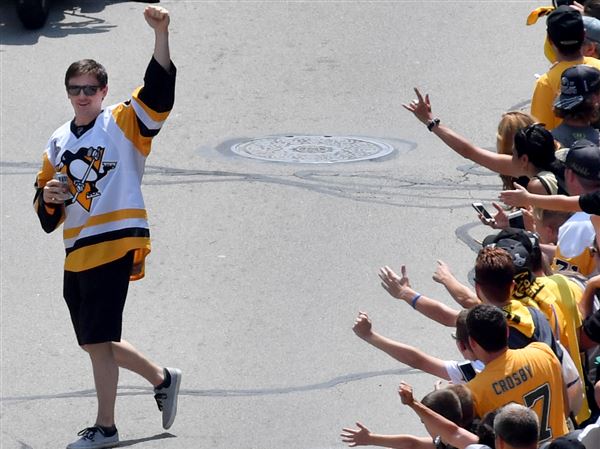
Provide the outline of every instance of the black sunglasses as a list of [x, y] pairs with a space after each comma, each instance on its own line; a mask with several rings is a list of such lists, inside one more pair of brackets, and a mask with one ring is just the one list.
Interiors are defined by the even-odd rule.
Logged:
[[83, 86], [75, 85], [68, 85], [67, 90], [68, 94], [72, 96], [78, 96], [82, 90], [85, 96], [92, 96], [96, 94], [98, 90], [102, 88], [102, 86], [94, 85], [81, 85]]

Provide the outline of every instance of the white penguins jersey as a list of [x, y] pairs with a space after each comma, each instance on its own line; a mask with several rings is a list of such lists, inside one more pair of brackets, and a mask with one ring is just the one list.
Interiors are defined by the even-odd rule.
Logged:
[[[175, 67], [168, 73], [153, 58], [146, 72], [144, 87], [136, 88], [130, 100], [105, 108], [86, 129], [76, 130], [72, 122], [66, 123], [53, 133], [44, 152], [42, 168], [36, 179], [37, 194], [34, 203], [44, 229], [49, 233], [63, 222], [63, 235], [66, 252], [65, 270], [77, 272], [93, 268], [118, 259], [133, 250], [135, 254], [131, 279], [138, 279], [144, 276], [144, 259], [151, 249], [148, 222], [141, 187], [146, 159], [150, 152], [152, 139], [160, 130], [172, 107], [175, 75]], [[44, 204], [40, 189], [59, 172], [67, 175], [70, 198], [60, 207]], [[171, 95], [164, 94], [170, 87]]]

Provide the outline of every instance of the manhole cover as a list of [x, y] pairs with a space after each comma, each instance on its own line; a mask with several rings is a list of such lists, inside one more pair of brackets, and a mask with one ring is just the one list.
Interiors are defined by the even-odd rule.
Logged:
[[329, 163], [359, 161], [379, 158], [389, 154], [395, 149], [390, 144], [360, 137], [340, 136], [300, 136], [290, 135], [288, 136], [274, 136], [255, 139], [233, 145], [230, 150], [239, 155], [248, 158], [271, 161], [299, 163]]

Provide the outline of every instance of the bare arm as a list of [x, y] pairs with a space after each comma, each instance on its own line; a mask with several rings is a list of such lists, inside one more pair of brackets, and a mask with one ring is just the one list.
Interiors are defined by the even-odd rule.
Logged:
[[406, 267], [402, 265], [401, 269], [402, 277], [399, 277], [390, 267], [386, 266], [380, 269], [379, 275], [382, 287], [392, 296], [403, 301], [412, 306], [419, 312], [433, 320], [443, 325], [450, 327], [455, 327], [459, 311], [453, 309], [438, 301], [419, 294], [411, 288], [406, 272]]
[[[437, 136], [448, 146], [458, 154], [475, 162], [497, 173], [512, 176], [518, 176], [519, 172], [512, 162], [512, 157], [509, 155], [500, 154], [483, 149], [474, 145], [465, 138], [442, 124], [432, 127], [432, 132]], [[401, 105], [406, 109], [414, 114], [414, 116], [426, 125], [433, 120], [433, 115], [431, 111], [431, 105], [428, 93], [423, 97], [417, 88], [414, 88], [417, 98], [410, 103]]]
[[351, 447], [367, 445], [381, 446], [390, 448], [401, 449], [434, 449], [435, 447], [431, 438], [419, 437], [408, 435], [384, 435], [371, 433], [370, 430], [359, 422], [356, 422], [358, 429], [343, 428], [341, 436], [343, 441]]
[[423, 422], [430, 434], [435, 435], [439, 435], [444, 442], [453, 446], [459, 449], [463, 449], [470, 444], [475, 444], [479, 442], [478, 436], [461, 427], [430, 409], [413, 398], [412, 387], [402, 381], [399, 388], [399, 394], [403, 404], [408, 405], [419, 417]]
[[448, 266], [445, 262], [438, 260], [436, 270], [432, 278], [435, 281], [442, 284], [453, 298], [459, 304], [464, 308], [471, 308], [481, 303], [475, 292], [473, 291], [467, 286], [459, 282], [451, 272]]
[[501, 191], [499, 197], [503, 202], [511, 206], [520, 207], [533, 206], [544, 209], [558, 211], [572, 212], [581, 211], [579, 204], [579, 196], [549, 195], [531, 193], [521, 186], [515, 184], [515, 190]]
[[155, 41], [153, 57], [166, 71], [170, 71], [171, 63], [169, 44], [169, 31], [168, 29], [170, 21], [169, 12], [164, 8], [157, 6], [147, 6], [144, 11], [144, 17], [149, 26], [154, 30], [155, 36]]
[[446, 126], [440, 124], [433, 128], [432, 132], [436, 135], [448, 146], [460, 155], [486, 168], [499, 174], [517, 177], [521, 173], [513, 167], [512, 157], [504, 154], [500, 154], [478, 147]]
[[412, 346], [401, 343], [388, 338], [376, 333], [372, 329], [372, 324], [367, 314], [360, 311], [353, 328], [356, 335], [371, 345], [379, 349], [400, 362], [443, 379], [450, 380], [444, 361], [435, 357], [431, 356]]
[[552, 261], [555, 255], [556, 251], [556, 245], [554, 244], [540, 244], [540, 248], [542, 252], [547, 258], [550, 262]]
[[536, 178], [531, 178], [527, 185], [527, 191], [532, 194], [539, 195], [547, 196], [548, 195], [546, 190], [544, 186], [540, 180]]

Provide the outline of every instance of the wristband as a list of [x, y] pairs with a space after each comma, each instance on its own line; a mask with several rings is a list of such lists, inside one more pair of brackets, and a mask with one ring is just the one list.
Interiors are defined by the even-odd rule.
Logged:
[[413, 309], [416, 309], [416, 304], [418, 300], [419, 300], [422, 295], [418, 293], [412, 298], [411, 302], [411, 306], [412, 304]]
[[433, 128], [439, 125], [440, 123], [440, 119], [436, 118], [431, 120], [427, 123], [427, 128], [431, 133], [433, 129]]

